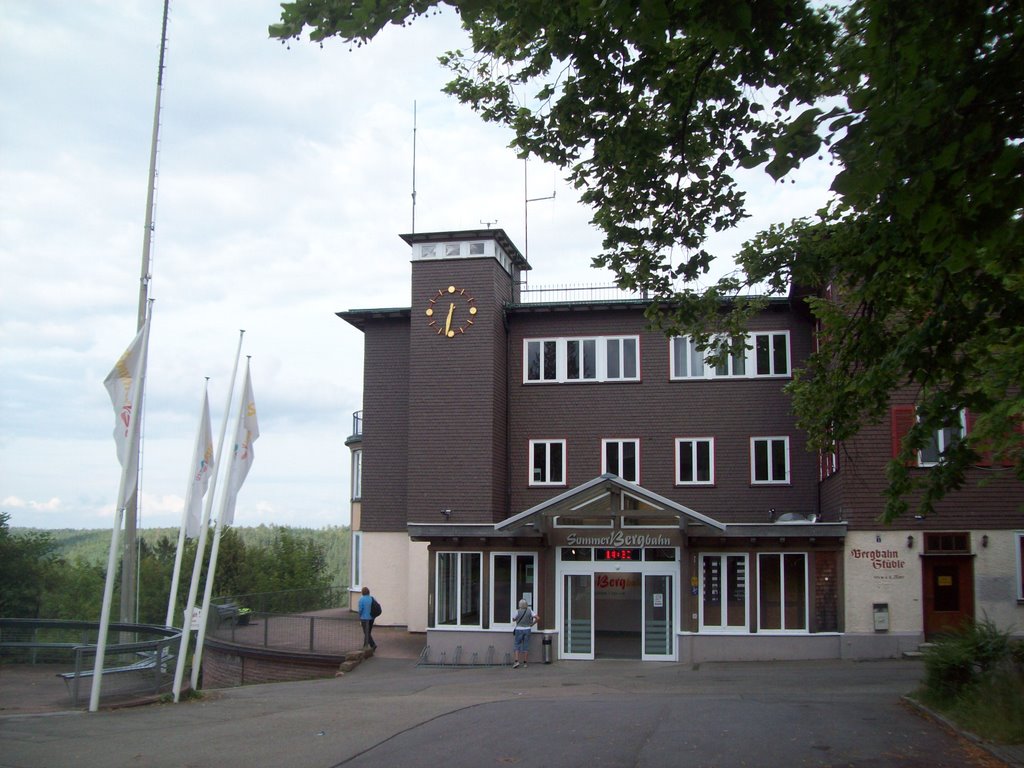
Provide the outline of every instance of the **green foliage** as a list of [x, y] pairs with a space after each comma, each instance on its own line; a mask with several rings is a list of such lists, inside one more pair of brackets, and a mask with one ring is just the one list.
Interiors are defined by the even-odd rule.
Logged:
[[[621, 287], [642, 290], [654, 299], [648, 319], [669, 334], [687, 333], [712, 350], [717, 334], [735, 335], [762, 304], [739, 299], [750, 292], [804, 295], [832, 288], [808, 303], [826, 340], [791, 386], [797, 417], [813, 448], [829, 448], [883, 418], [892, 392], [909, 386], [922, 414], [903, 447], [908, 457], [966, 408], [976, 415], [972, 437], [953, 446], [934, 469], [909, 476], [904, 460], [891, 463], [887, 520], [906, 511], [910, 498], [926, 514], [944, 494], [963, 485], [969, 467], [992, 454], [1024, 480], [1024, 393], [1024, 88], [1024, 5], [1015, 0], [923, 4], [859, 0], [831, 7], [806, 0], [660, 0], [638, 3], [542, 0], [448, 0], [461, 15], [473, 52], [451, 51], [440, 59], [454, 75], [446, 90], [489, 120], [513, 129], [515, 150], [557, 165], [580, 191], [606, 238], [595, 264], [612, 268]], [[809, 220], [779, 223], [751, 240], [737, 256], [738, 271], [701, 290], [691, 287], [715, 259], [705, 246], [710, 235], [736, 226], [747, 214], [739, 172], [760, 168], [779, 182], [811, 157], [828, 158], [837, 171], [831, 203]], [[281, 22], [269, 28], [275, 38], [339, 36], [362, 45], [388, 24], [405, 24], [440, 7], [440, 0], [305, 0], [282, 4]]]
[[9, 524], [10, 515], [0, 512], [0, 617], [39, 618], [42, 613], [43, 595], [51, 588], [56, 562], [56, 545], [48, 534], [40, 532], [32, 532], [20, 535], [12, 533]]
[[[0, 616], [96, 620], [100, 614], [111, 531], [54, 531], [10, 530], [6, 513], [0, 513]], [[303, 590], [321, 593], [318, 605], [328, 598], [329, 587], [347, 584], [350, 529], [341, 526], [321, 530], [260, 526], [256, 528], [226, 528], [221, 534], [214, 596]], [[138, 622], [162, 625], [165, 620], [177, 545], [177, 529], [144, 529], [139, 531]], [[182, 624], [198, 542], [186, 538], [175, 604], [174, 625]], [[115, 580], [114, 603], [119, 603], [120, 578]], [[205, 554], [203, 573], [208, 569], [211, 535]], [[206, 586], [199, 584], [200, 597]]]
[[920, 693], [922, 700], [946, 713], [963, 727], [986, 738], [1013, 743], [1024, 743], [1024, 643], [1011, 641], [1009, 633], [998, 629], [990, 620], [972, 623], [962, 631], [945, 636], [936, 642], [925, 654], [925, 680]]

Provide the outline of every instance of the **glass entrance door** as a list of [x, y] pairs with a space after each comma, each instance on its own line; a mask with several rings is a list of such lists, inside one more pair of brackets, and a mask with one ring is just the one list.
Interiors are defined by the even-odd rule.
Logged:
[[644, 579], [643, 612], [644, 616], [644, 633], [643, 660], [663, 660], [675, 657], [672, 607], [674, 603], [672, 591], [673, 577], [669, 575], [646, 575]]
[[564, 574], [563, 579], [563, 621], [561, 630], [563, 658], [572, 658], [593, 659], [593, 574]]

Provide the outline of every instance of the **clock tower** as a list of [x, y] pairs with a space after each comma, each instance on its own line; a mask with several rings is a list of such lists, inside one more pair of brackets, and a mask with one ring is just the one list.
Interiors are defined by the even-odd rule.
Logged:
[[518, 301], [521, 275], [530, 266], [502, 229], [479, 230], [402, 235], [412, 249], [411, 305], [409, 334], [407, 516], [409, 522], [493, 523], [508, 517], [508, 433], [507, 412], [509, 352], [505, 318], [505, 305]]

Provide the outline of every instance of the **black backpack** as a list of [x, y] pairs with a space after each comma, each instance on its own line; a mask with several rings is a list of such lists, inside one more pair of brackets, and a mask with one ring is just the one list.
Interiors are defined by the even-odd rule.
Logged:
[[379, 602], [373, 597], [371, 597], [371, 605], [370, 609], [371, 617], [376, 618], [380, 616], [382, 612], [382, 608]]

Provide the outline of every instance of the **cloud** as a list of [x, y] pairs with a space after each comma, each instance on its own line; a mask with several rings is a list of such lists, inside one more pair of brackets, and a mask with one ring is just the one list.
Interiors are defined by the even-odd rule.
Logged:
[[45, 502], [21, 499], [13, 496], [9, 496], [0, 501], [0, 507], [8, 508], [25, 509], [42, 512], [55, 511], [60, 509], [61, 505], [60, 499], [55, 497]]

